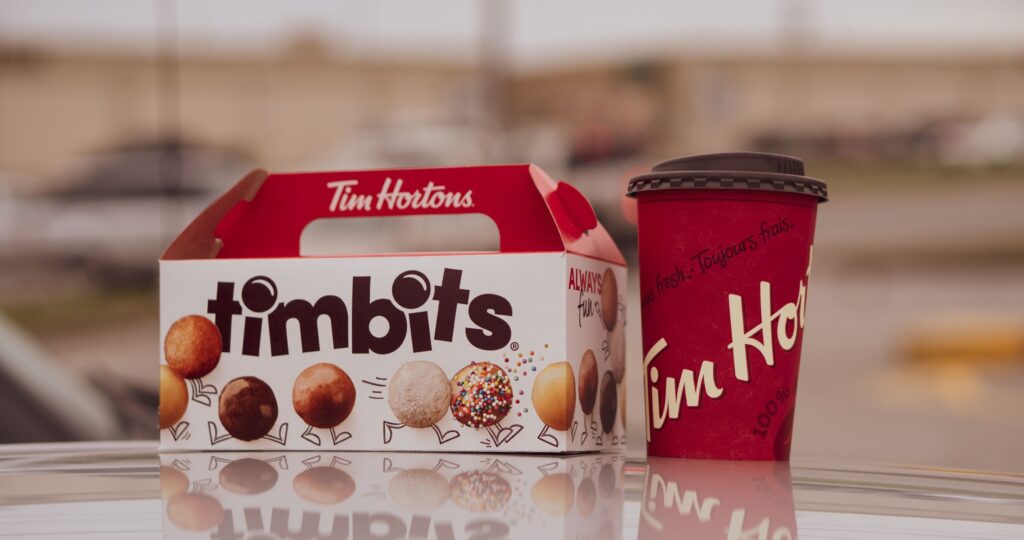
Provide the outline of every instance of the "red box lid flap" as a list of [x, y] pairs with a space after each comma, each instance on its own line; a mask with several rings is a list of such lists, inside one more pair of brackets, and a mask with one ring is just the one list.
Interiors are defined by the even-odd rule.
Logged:
[[269, 176], [261, 171], [252, 172], [209, 207], [177, 238], [163, 255], [164, 260], [219, 258], [274, 258], [299, 257], [301, 232], [314, 220], [328, 218], [479, 213], [489, 217], [496, 223], [500, 237], [500, 251], [506, 253], [543, 252], [570, 252], [624, 265], [622, 254], [597, 219], [588, 201], [570, 184], [554, 181], [538, 167], [531, 165], [500, 165], [475, 167], [274, 174]]

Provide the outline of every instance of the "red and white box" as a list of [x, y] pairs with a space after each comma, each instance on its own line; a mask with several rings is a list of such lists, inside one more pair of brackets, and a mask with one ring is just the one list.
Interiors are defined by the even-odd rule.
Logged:
[[[395, 450], [562, 453], [622, 448], [625, 444], [624, 384], [625, 260], [585, 199], [572, 185], [554, 181], [534, 165], [285, 174], [251, 173], [208, 208], [173, 242], [160, 261], [161, 377], [161, 450]], [[300, 239], [308, 224], [324, 218], [387, 217], [440, 214], [482, 214], [495, 222], [500, 238], [499, 251], [320, 256], [301, 256]]]

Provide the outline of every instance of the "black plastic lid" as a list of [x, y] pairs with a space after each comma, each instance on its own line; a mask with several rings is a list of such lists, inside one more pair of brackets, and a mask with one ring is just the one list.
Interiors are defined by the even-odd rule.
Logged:
[[827, 201], [827, 187], [824, 182], [804, 175], [803, 161], [795, 157], [766, 153], [744, 152], [707, 154], [675, 158], [658, 163], [652, 168], [652, 172], [635, 177], [628, 183], [627, 196], [635, 197], [639, 192], [672, 189], [729, 189], [781, 191], [816, 196], [821, 203]]

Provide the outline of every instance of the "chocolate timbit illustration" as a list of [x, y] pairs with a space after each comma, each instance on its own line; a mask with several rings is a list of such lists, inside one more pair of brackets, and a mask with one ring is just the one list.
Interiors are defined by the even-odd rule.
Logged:
[[574, 416], [576, 401], [576, 387], [572, 367], [568, 362], [558, 362], [545, 367], [538, 375], [534, 383], [532, 393], [532, 399], [536, 412], [543, 422], [555, 430], [564, 431], [568, 429]]
[[608, 370], [603, 376], [600, 384], [599, 411], [601, 425], [603, 433], [611, 433], [614, 428], [618, 404], [617, 388], [612, 373]]
[[165, 357], [169, 367], [184, 378], [191, 379], [203, 377], [213, 371], [219, 363], [222, 349], [222, 340], [219, 330], [213, 322], [201, 315], [189, 315], [179, 319], [172, 324], [165, 337], [164, 344]]
[[356, 391], [352, 381], [346, 372], [336, 365], [328, 363], [317, 363], [303, 370], [297, 377], [293, 386], [292, 399], [294, 410], [308, 425], [319, 428], [332, 428], [342, 423], [351, 413], [355, 403]]
[[576, 491], [572, 478], [567, 473], [557, 473], [544, 476], [534, 484], [531, 490], [531, 498], [535, 507], [549, 514], [559, 517], [567, 515], [573, 505]]
[[245, 495], [252, 495], [265, 492], [274, 487], [278, 480], [278, 472], [272, 465], [258, 459], [244, 458], [233, 461], [225, 466], [219, 473], [219, 482], [221, 487], [230, 492]]
[[452, 395], [451, 410], [456, 420], [469, 427], [477, 428], [491, 426], [502, 420], [510, 412], [513, 402], [513, 391], [508, 377], [502, 369], [495, 365], [487, 362], [469, 364], [454, 375], [451, 384]]
[[278, 406], [272, 389], [263, 381], [255, 377], [246, 376], [231, 380], [222, 388], [219, 403], [219, 415], [222, 425], [234, 438], [245, 441], [255, 440], [267, 434], [275, 424], [278, 416]]
[[407, 426], [417, 428], [430, 427], [443, 418], [448, 411], [451, 404], [452, 391], [451, 384], [444, 372], [437, 364], [425, 361], [414, 361], [402, 365], [391, 378], [388, 387], [388, 402], [397, 419]]
[[607, 268], [603, 274], [601, 284], [601, 310], [602, 320], [606, 329], [610, 331], [615, 327], [618, 316], [618, 286], [616, 278], [611, 268]]
[[592, 350], [587, 349], [582, 357], [580, 364], [578, 388], [581, 408], [584, 415], [588, 415], [592, 412], [597, 399], [598, 385], [598, 371], [595, 354]]
[[450, 485], [450, 496], [452, 501], [461, 508], [474, 512], [491, 512], [499, 510], [507, 506], [512, 495], [512, 488], [508, 481], [496, 474], [483, 471], [470, 471], [461, 473], [452, 478]]
[[326, 466], [321, 466], [308, 469], [300, 473], [294, 478], [292, 486], [296, 495], [307, 502], [324, 505], [338, 504], [350, 498], [356, 492], [356, 483], [349, 474], [338, 468]]
[[165, 365], [160, 365], [159, 394], [159, 426], [161, 430], [171, 427], [181, 419], [187, 408], [189, 398], [186, 386], [183, 378]]

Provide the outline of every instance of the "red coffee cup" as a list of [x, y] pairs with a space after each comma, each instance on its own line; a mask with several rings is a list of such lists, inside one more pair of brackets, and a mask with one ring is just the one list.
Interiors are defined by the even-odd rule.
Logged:
[[757, 153], [724, 153], [673, 159], [654, 166], [653, 171], [630, 180], [628, 194], [638, 200], [638, 229], [642, 332], [648, 452], [651, 456], [746, 460], [787, 460], [789, 456], [800, 353], [806, 313], [807, 288], [817, 205], [828, 199], [825, 183], [803, 175], [803, 161], [792, 157]]
[[790, 540], [798, 538], [789, 464], [780, 462], [754, 462], [672, 459], [655, 457], [647, 459], [637, 537], [642, 540], [665, 540], [683, 538], [759, 539]]

